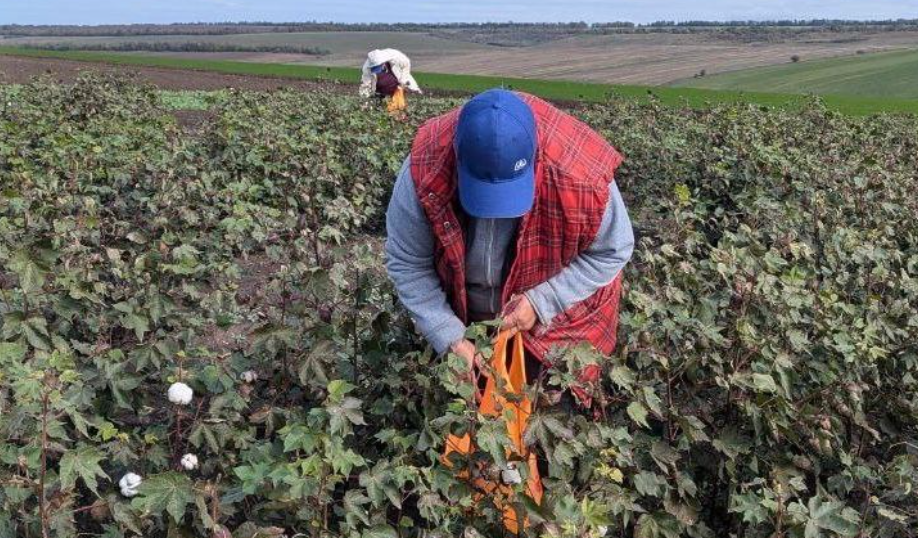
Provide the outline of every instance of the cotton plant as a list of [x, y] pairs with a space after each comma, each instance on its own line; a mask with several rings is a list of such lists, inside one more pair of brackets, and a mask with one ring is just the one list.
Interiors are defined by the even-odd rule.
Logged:
[[182, 382], [175, 382], [168, 388], [168, 398], [171, 403], [178, 405], [187, 405], [191, 403], [194, 393], [191, 387]]
[[181, 467], [187, 471], [191, 471], [197, 469], [199, 466], [199, 459], [195, 454], [191, 453], [187, 453], [183, 455], [180, 461]]
[[119, 480], [119, 486], [122, 496], [130, 498], [136, 496], [143, 481], [142, 477], [136, 473], [128, 472]]

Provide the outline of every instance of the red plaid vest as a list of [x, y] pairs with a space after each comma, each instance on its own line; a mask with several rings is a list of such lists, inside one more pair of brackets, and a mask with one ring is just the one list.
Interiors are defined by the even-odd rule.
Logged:
[[[537, 126], [536, 191], [533, 209], [521, 219], [515, 255], [501, 294], [505, 304], [512, 294], [521, 293], [546, 281], [557, 274], [592, 243], [598, 231], [608, 199], [608, 186], [622, 160], [621, 155], [597, 133], [582, 122], [534, 96], [519, 93], [533, 111]], [[430, 119], [421, 126], [413, 142], [410, 161], [412, 175], [420, 202], [431, 225], [435, 239], [435, 267], [452, 308], [464, 322], [468, 322], [467, 301], [465, 282], [465, 245], [462, 222], [466, 218], [456, 195], [456, 170], [453, 140], [460, 107], [443, 115]], [[538, 326], [527, 334], [525, 340], [527, 349], [541, 360], [551, 347], [573, 345], [588, 340], [603, 354], [612, 354], [616, 342], [621, 281], [620, 275], [614, 281], [557, 316], [548, 326]]]

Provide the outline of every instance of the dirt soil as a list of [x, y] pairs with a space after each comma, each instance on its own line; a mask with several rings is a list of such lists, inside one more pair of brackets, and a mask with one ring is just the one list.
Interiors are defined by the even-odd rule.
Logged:
[[[304, 90], [324, 90], [356, 95], [358, 84], [323, 82], [281, 77], [228, 74], [208, 71], [107, 64], [100, 62], [85, 62], [61, 59], [22, 57], [0, 54], [0, 84], [23, 84], [41, 76], [49, 76], [53, 81], [66, 84], [72, 82], [83, 72], [119, 73], [134, 76], [140, 83], [148, 83], [165, 90], [198, 90], [209, 91], [229, 88], [259, 91], [266, 91], [288, 88]], [[431, 89], [424, 93], [435, 97], [467, 96], [469, 92], [450, 91]]]
[[[789, 63], [794, 55], [806, 60], [918, 47], [918, 30], [898, 31], [799, 31], [751, 33], [643, 34], [580, 35], [547, 41], [528, 46], [512, 47], [475, 44], [461, 39], [442, 39], [421, 33], [399, 32], [323, 32], [311, 34], [224, 36], [201, 36], [201, 40], [287, 44], [295, 42], [329, 49], [333, 53], [319, 57], [302, 54], [251, 52], [205, 53], [163, 53], [167, 56], [314, 65], [359, 66], [368, 51], [382, 41], [409, 53], [415, 70], [426, 72], [526, 77], [626, 84], [666, 84], [690, 78], [704, 70], [708, 75], [742, 69]], [[186, 77], [180, 72], [151, 68], [136, 68], [166, 89], [211, 89], [229, 86], [256, 89], [270, 89], [278, 86], [276, 79], [215, 74]], [[6, 39], [3, 43], [18, 45], [31, 43], [117, 41], [129, 38], [43, 38]], [[12, 61], [5, 57], [0, 64], [0, 82], [3, 70], [29, 72], [35, 60], [18, 59], [19, 66], [6, 65]], [[73, 72], [78, 63], [57, 60], [54, 69], [62, 73]], [[153, 36], [140, 39], [146, 41], [188, 39], [180, 36]]]
[[[59, 59], [20, 57], [0, 54], [0, 84], [25, 84], [37, 77], [46, 76], [59, 83], [71, 83], [83, 72], [118, 73], [133, 76], [139, 83], [147, 83], [166, 90], [202, 90], [207, 91], [229, 88], [259, 91], [266, 91], [289, 88], [305, 91], [323, 90], [346, 94], [356, 94], [356, 84], [341, 84], [276, 77], [225, 74], [213, 72], [137, 66], [124, 66], [93, 62], [83, 62]], [[198, 130], [214, 116], [211, 112], [198, 110], [175, 110], [174, 114], [180, 126], [190, 131]], [[426, 91], [427, 95], [436, 97], [465, 95], [464, 93], [439, 91]]]
[[185, 110], [181, 109], [173, 111], [173, 114], [176, 119], [178, 125], [187, 133], [193, 133], [200, 132], [210, 122], [217, 117], [212, 111], [204, 110]]
[[54, 80], [61, 83], [73, 82], [82, 71], [129, 73], [137, 77], [139, 81], [152, 84], [160, 88], [170, 90], [215, 90], [229, 88], [252, 90], [270, 90], [282, 88], [297, 88], [311, 90], [321, 88], [347, 92], [355, 91], [350, 85], [317, 82], [291, 79], [217, 73], [212, 72], [136, 66], [119, 66], [100, 63], [42, 58], [34, 58], [0, 55], [0, 83], [13, 84], [27, 83], [36, 76], [49, 76]]
[[[584, 36], [555, 40], [527, 47], [501, 47], [482, 53], [443, 55], [417, 64], [417, 70], [448, 73], [514, 76], [621, 84], [640, 84], [663, 85], [691, 77], [703, 70], [710, 74], [788, 63], [792, 55], [799, 55], [803, 60], [856, 55], [858, 51], [877, 52], [918, 46], [918, 31], [860, 33], [849, 35], [832, 32], [806, 34], [770, 41], [747, 43], [706, 34], [684, 35], [656, 34], [632, 35]], [[338, 64], [337, 55], [329, 55], [317, 63]]]

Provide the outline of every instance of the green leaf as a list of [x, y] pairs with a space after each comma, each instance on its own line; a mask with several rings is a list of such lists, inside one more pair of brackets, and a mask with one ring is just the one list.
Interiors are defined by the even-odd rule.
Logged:
[[649, 428], [649, 424], [647, 421], [648, 412], [645, 406], [639, 402], [634, 401], [627, 406], [627, 414], [634, 422], [643, 427]]
[[688, 205], [690, 201], [691, 197], [691, 192], [688, 186], [684, 183], [680, 183], [675, 185], [673, 189], [677, 200], [678, 200], [681, 205]]
[[735, 459], [740, 455], [748, 453], [751, 449], [752, 445], [749, 439], [742, 435], [734, 427], [728, 427], [720, 433], [719, 437], [712, 442], [713, 446], [731, 459]]
[[[506, 425], [501, 421], [491, 420], [482, 423], [475, 437], [475, 441], [480, 449], [490, 455], [495, 462], [501, 466], [506, 465], [506, 449], [512, 445], [507, 433]], [[555, 453], [562, 445], [560, 445], [555, 448]]]
[[593, 527], [614, 525], [614, 520], [610, 513], [609, 507], [591, 500], [585, 497], [581, 502], [581, 512], [586, 523]]
[[698, 417], [690, 415], [686, 415], [676, 418], [683, 431], [683, 434], [690, 440], [694, 442], [702, 442], [709, 441], [709, 436], [704, 432], [705, 425]]
[[50, 337], [47, 326], [47, 322], [44, 317], [40, 317], [36, 316], [28, 319], [23, 322], [21, 326], [22, 331], [30, 345], [37, 349], [46, 350], [50, 350]]
[[186, 506], [195, 500], [192, 481], [186, 475], [175, 472], [168, 472], [146, 478], [139, 488], [139, 496], [131, 503], [135, 508], [153, 513], [160, 513], [165, 510], [177, 524], [183, 518]]
[[67, 451], [60, 460], [60, 471], [61, 489], [67, 490], [75, 486], [77, 478], [82, 478], [88, 488], [94, 493], [98, 495], [97, 484], [97, 477], [109, 478], [98, 464], [105, 458], [103, 453], [96, 448], [88, 447], [83, 449]]
[[560, 443], [555, 445], [551, 453], [551, 461], [557, 465], [568, 468], [573, 468], [575, 459], [577, 458], [577, 454], [572, 449], [570, 443]]
[[[332, 435], [337, 436], [345, 436], [351, 433], [351, 425], [365, 425], [366, 423], [360, 410], [361, 400], [351, 397], [345, 397], [337, 404], [328, 405], [326, 409], [329, 414], [329, 425]], [[331, 402], [339, 399], [330, 397]]]
[[845, 538], [856, 536], [859, 530], [860, 514], [839, 501], [832, 501], [824, 502], [818, 495], [811, 498], [808, 503], [809, 517], [805, 529], [805, 538], [820, 538], [828, 535], [822, 531], [829, 531]]
[[650, 453], [655, 462], [660, 466], [662, 471], [667, 471], [670, 466], [674, 466], [680, 460], [680, 455], [678, 451], [662, 441], [653, 442]]
[[547, 415], [545, 418], [544, 423], [548, 430], [560, 439], [569, 440], [573, 439], [575, 437], [575, 433], [573, 429], [566, 425], [555, 415]]
[[752, 525], [760, 525], [767, 521], [769, 517], [769, 513], [762, 503], [763, 499], [752, 492], [736, 493], [730, 496], [730, 512], [740, 514], [744, 523]]
[[338, 401], [355, 388], [354, 386], [343, 380], [337, 379], [329, 382], [327, 388], [329, 395], [329, 399], [333, 401]]
[[662, 405], [662, 401], [656, 394], [652, 387], [646, 386], [643, 389], [644, 398], [647, 406], [656, 416], [663, 416]]
[[695, 506], [680, 499], [673, 495], [668, 495], [664, 500], [664, 506], [667, 512], [678, 520], [682, 524], [688, 526], [694, 525], [698, 518], [698, 510]]
[[298, 368], [298, 375], [300, 382], [304, 385], [313, 385], [326, 386], [328, 382], [326, 367], [326, 358], [334, 353], [334, 343], [327, 340], [322, 340], [312, 347], [306, 354]]
[[239, 466], [233, 469], [234, 473], [242, 482], [241, 489], [243, 493], [251, 495], [255, 493], [266, 481], [271, 469], [268, 463], [262, 462], [257, 462], [252, 464]]
[[144, 334], [150, 331], [149, 320], [145, 317], [134, 313], [128, 313], [121, 317], [121, 323], [124, 328], [134, 330], [138, 340], [143, 341]]
[[289, 452], [297, 450], [302, 450], [307, 453], [311, 453], [316, 449], [319, 439], [314, 433], [302, 425], [295, 425], [285, 427], [279, 431], [279, 433], [284, 442], [284, 452]]
[[0, 538], [17, 538], [16, 527], [13, 522], [9, 514], [0, 514]]
[[753, 385], [758, 392], [770, 393], [774, 393], [778, 391], [778, 388], [772, 376], [767, 374], [755, 373], [752, 375]]
[[343, 449], [339, 446], [333, 445], [335, 447], [329, 450], [330, 463], [334, 471], [346, 476], [350, 474], [355, 467], [365, 466], [366, 462], [362, 456], [350, 449]]
[[351, 489], [345, 493], [342, 504], [344, 509], [345, 517], [350, 525], [356, 525], [357, 519], [365, 525], [370, 525], [369, 514], [364, 506], [372, 501], [358, 489]]
[[366, 530], [361, 534], [362, 538], [397, 538], [397, 532], [393, 527], [383, 524], [376, 525]]
[[19, 282], [19, 287], [22, 289], [23, 293], [30, 294], [41, 290], [44, 285], [48, 272], [45, 268], [41, 267], [37, 261], [31, 258], [28, 251], [18, 251], [11, 259], [9, 263], [9, 268], [18, 276]]
[[666, 483], [665, 479], [654, 473], [642, 471], [634, 476], [633, 480], [636, 490], [642, 495], [657, 497], [661, 496]]
[[909, 518], [908, 516], [898, 513], [890, 509], [884, 507], [880, 507], [877, 511], [878, 514], [883, 517], [897, 523], [903, 524], [908, 522]]
[[402, 503], [400, 491], [392, 480], [392, 472], [378, 464], [373, 470], [364, 471], [359, 478], [359, 482], [361, 487], [365, 488], [368, 495], [376, 507], [384, 507], [388, 503], [400, 509]]
[[0, 345], [0, 364], [17, 365], [23, 361], [27, 353], [27, 346], [21, 343], [15, 342], [2, 342]]
[[657, 512], [653, 514], [644, 514], [640, 516], [636, 525], [634, 535], [635, 538], [680, 538], [681, 534], [681, 529], [677, 520], [670, 515]]
[[636, 378], [633, 371], [626, 366], [622, 365], [616, 365], [611, 370], [610, 377], [614, 384], [619, 387], [627, 390], [631, 388], [636, 381]]

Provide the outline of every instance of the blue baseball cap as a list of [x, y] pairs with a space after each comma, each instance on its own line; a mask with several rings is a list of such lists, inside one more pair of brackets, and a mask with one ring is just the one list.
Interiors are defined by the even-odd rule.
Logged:
[[469, 215], [479, 218], [515, 218], [526, 214], [533, 207], [535, 192], [536, 125], [533, 114], [528, 105], [513, 92], [499, 89], [492, 89], [475, 96], [461, 110], [454, 141], [458, 167], [458, 187], [460, 202]]

